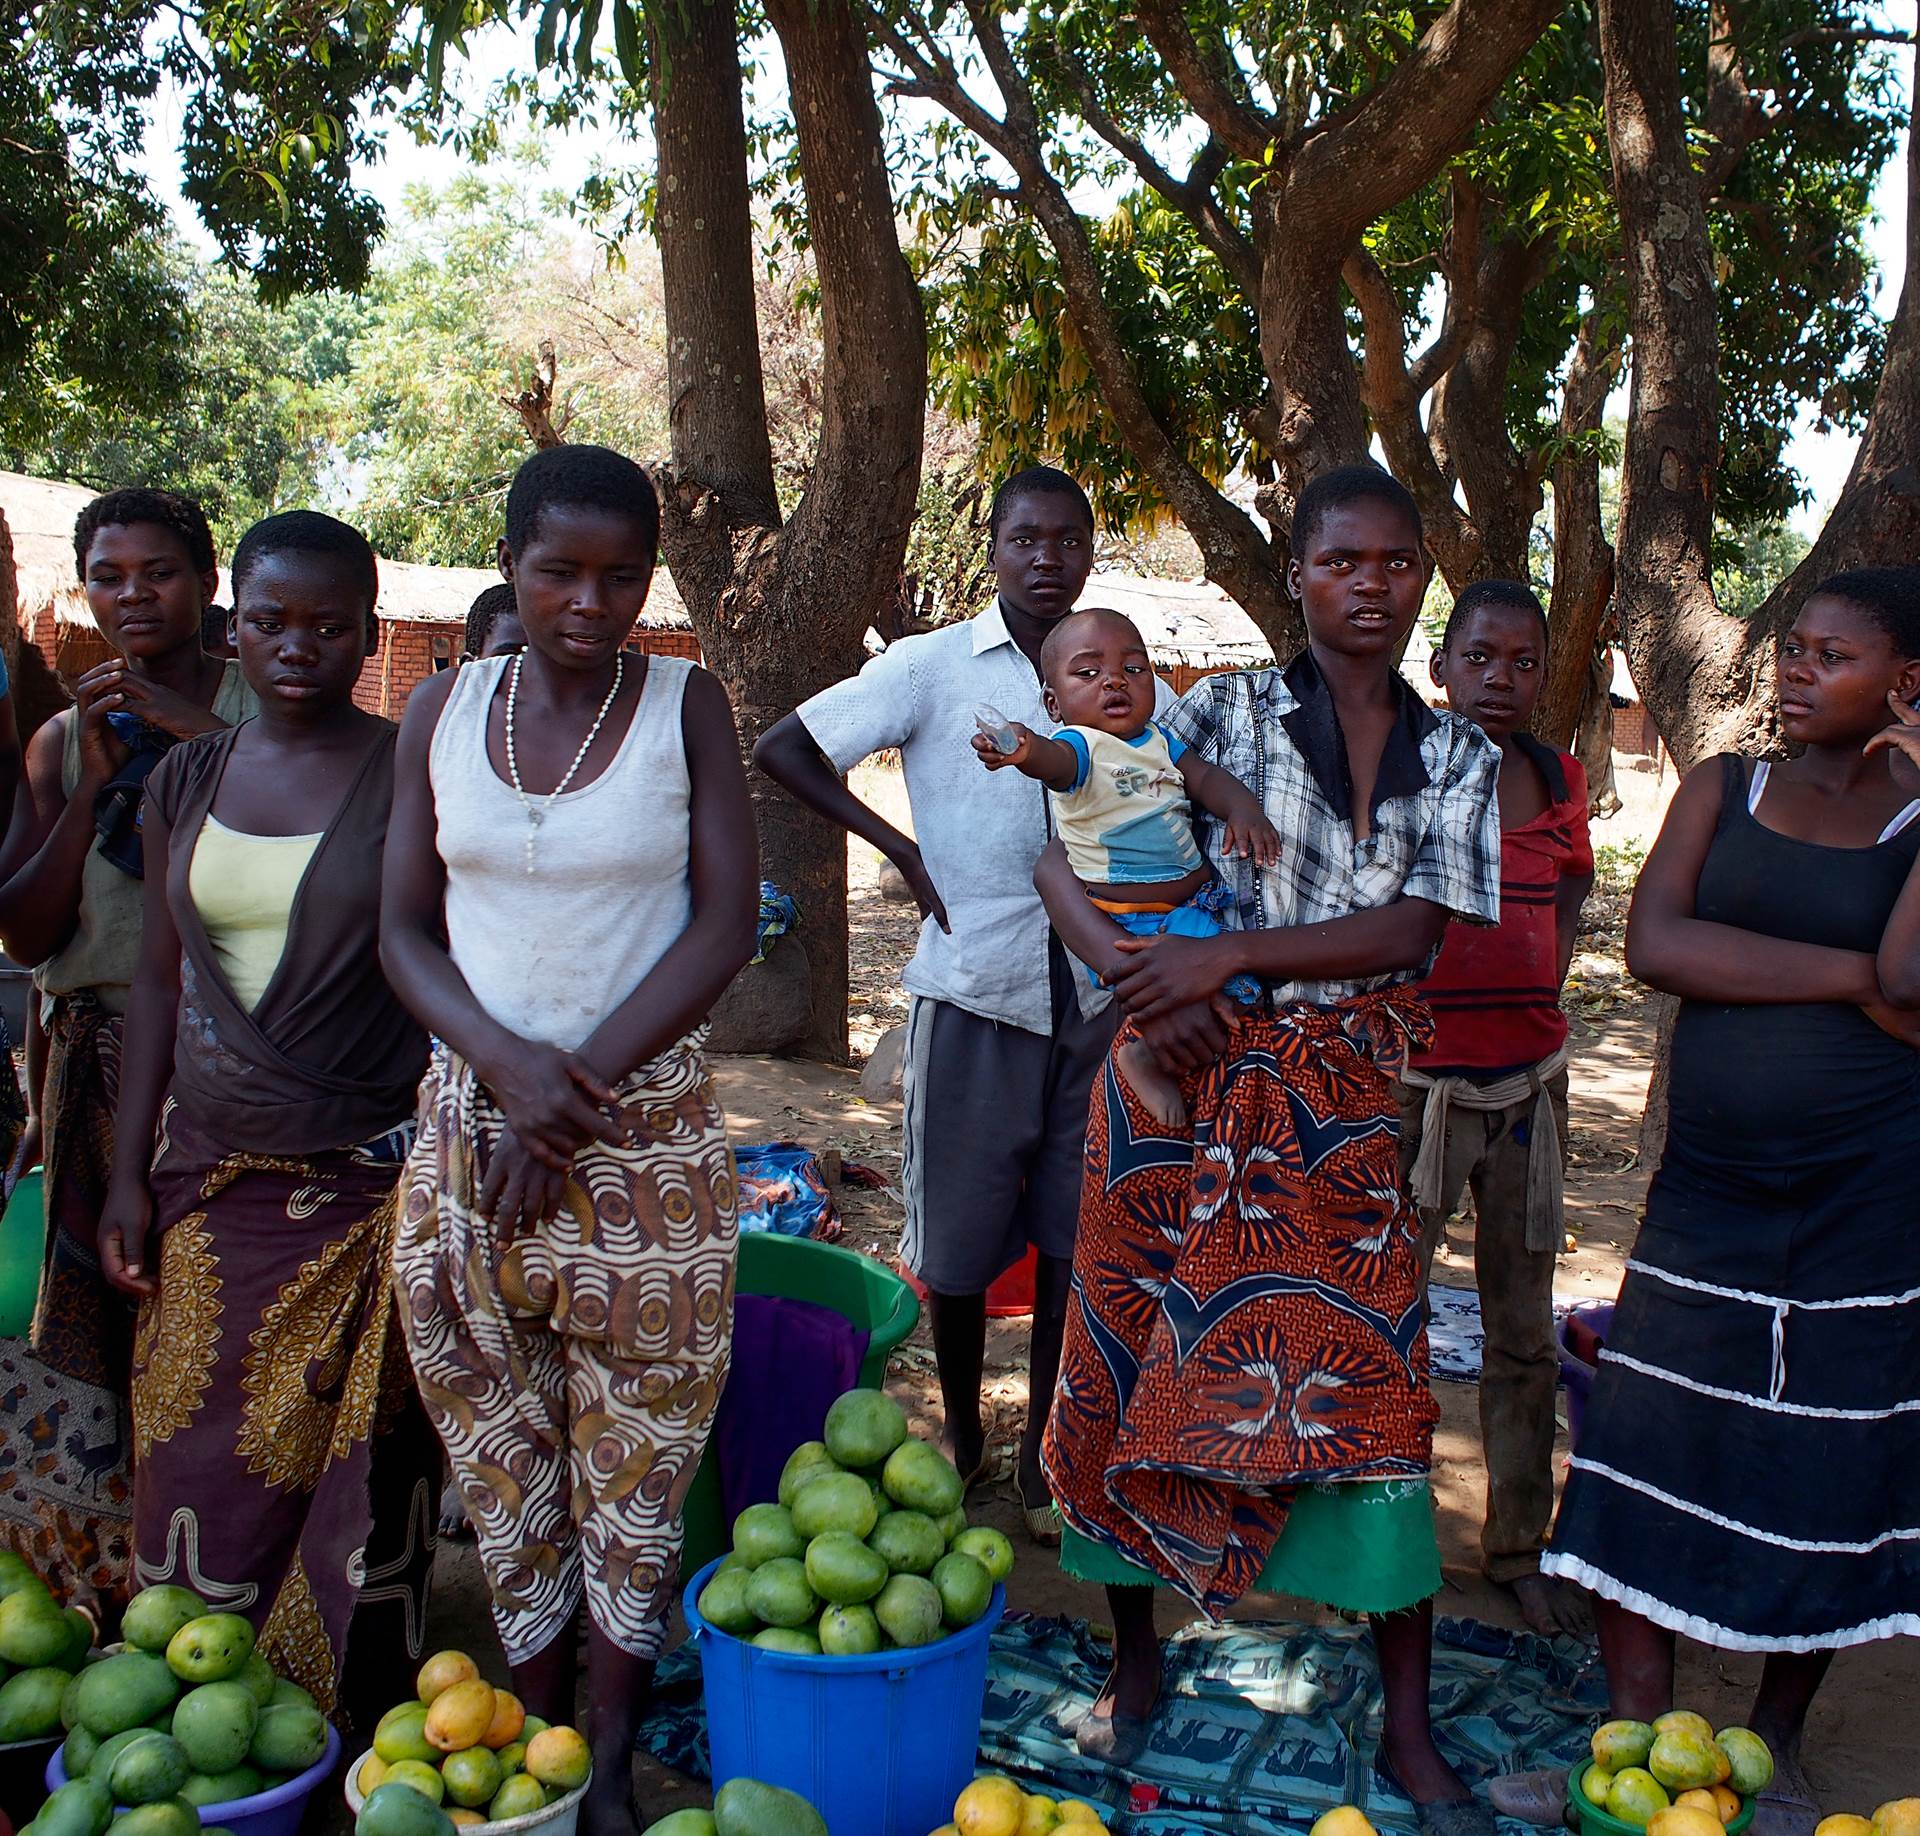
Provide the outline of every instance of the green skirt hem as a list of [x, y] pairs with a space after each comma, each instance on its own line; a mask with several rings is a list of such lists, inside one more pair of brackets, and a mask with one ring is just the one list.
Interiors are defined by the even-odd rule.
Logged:
[[[1434, 1596], [1442, 1584], [1430, 1486], [1422, 1479], [1333, 1483], [1302, 1488], [1255, 1586], [1256, 1591], [1289, 1594], [1347, 1612], [1375, 1614], [1404, 1610]], [[1065, 1526], [1059, 1562], [1069, 1578], [1103, 1586], [1169, 1586], [1163, 1576], [1135, 1565], [1109, 1547], [1085, 1537], [1070, 1526]]]

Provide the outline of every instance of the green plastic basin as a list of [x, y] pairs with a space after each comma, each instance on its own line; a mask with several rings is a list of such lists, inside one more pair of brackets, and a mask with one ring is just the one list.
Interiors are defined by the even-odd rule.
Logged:
[[0, 1337], [24, 1337], [29, 1331], [35, 1306], [45, 1246], [45, 1224], [42, 1168], [36, 1167], [23, 1174], [7, 1202], [4, 1218], [0, 1218]]

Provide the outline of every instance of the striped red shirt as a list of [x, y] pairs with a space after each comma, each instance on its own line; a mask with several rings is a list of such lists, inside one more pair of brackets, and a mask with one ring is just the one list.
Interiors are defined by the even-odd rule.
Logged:
[[1435, 1012], [1436, 1032], [1433, 1047], [1413, 1061], [1423, 1071], [1506, 1072], [1537, 1063], [1564, 1044], [1569, 1026], [1559, 1004], [1556, 898], [1562, 876], [1583, 876], [1593, 871], [1585, 774], [1573, 756], [1535, 744], [1526, 746], [1549, 784], [1550, 806], [1530, 822], [1502, 832], [1500, 914], [1497, 926], [1449, 925], [1438, 958], [1420, 990]]

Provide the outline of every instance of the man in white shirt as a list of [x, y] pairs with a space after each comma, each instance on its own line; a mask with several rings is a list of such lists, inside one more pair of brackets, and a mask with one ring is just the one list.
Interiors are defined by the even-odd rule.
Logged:
[[[1003, 482], [991, 507], [989, 553], [999, 597], [975, 618], [894, 643], [851, 678], [813, 697], [762, 736], [754, 761], [810, 807], [873, 843], [903, 874], [924, 916], [919, 946], [902, 979], [911, 999], [905, 1070], [905, 1263], [926, 1287], [946, 1418], [945, 1446], [964, 1478], [977, 1477], [987, 1458], [980, 1404], [988, 1284], [1034, 1247], [1038, 1254], [1030, 1355], [1030, 1402], [1016, 1478], [1026, 1524], [1037, 1541], [1058, 1543], [1058, 1520], [1039, 1462], [1039, 1443], [1057, 1377], [1079, 1199], [1089, 1089], [1117, 1024], [1112, 1004], [1055, 940], [1031, 877], [1052, 832], [1044, 787], [1016, 772], [982, 773], [971, 743], [981, 706], [1047, 733], [1037, 659], [1048, 630], [1075, 605], [1092, 565], [1093, 517], [1085, 492], [1063, 471], [1036, 466]], [[842, 775], [870, 753], [899, 749], [918, 841], [899, 832], [849, 792]]]

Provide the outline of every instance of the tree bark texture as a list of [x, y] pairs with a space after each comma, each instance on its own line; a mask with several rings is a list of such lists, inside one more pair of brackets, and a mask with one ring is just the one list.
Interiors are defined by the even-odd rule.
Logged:
[[[1718, 429], [1717, 349], [1710, 252], [1698, 176], [1689, 157], [1681, 113], [1671, 0], [1602, 0], [1599, 13], [1609, 139], [1626, 253], [1633, 373], [1616, 553], [1616, 605], [1634, 677], [1664, 742], [1682, 771], [1715, 751], [1759, 749], [1774, 736], [1774, 643], [1820, 579], [1842, 567], [1911, 561], [1920, 545], [1920, 229], [1909, 212], [1904, 286], [1889, 329], [1886, 363], [1853, 467], [1819, 540], [1795, 570], [1745, 621], [1721, 612], [1711, 584], [1713, 469]], [[1910, 191], [1920, 167], [1910, 133], [1907, 158]]]
[[1593, 653], [1609, 621], [1614, 581], [1614, 555], [1602, 525], [1599, 456], [1583, 441], [1599, 429], [1618, 351], [1604, 347], [1592, 313], [1583, 322], [1562, 390], [1558, 452], [1553, 466], [1554, 534], [1553, 588], [1549, 608], [1549, 666], [1532, 724], [1536, 736], [1556, 746], [1571, 746], [1591, 698]]
[[[896, 590], [918, 489], [927, 359], [920, 297], [898, 244], [863, 30], [844, 0], [771, 0], [766, 12], [782, 44], [819, 289], [823, 339], [822, 432], [807, 487], [784, 522], [776, 494], [754, 308], [752, 222], [735, 11], [720, 0], [656, 12], [654, 54], [663, 291], [668, 332], [671, 462], [662, 472], [663, 546], [711, 667], [728, 688], [746, 748], [803, 699], [859, 668], [862, 631]], [[802, 1050], [840, 1062], [847, 1056], [846, 838], [758, 776], [753, 785], [763, 875], [796, 897], [812, 987], [813, 1026]]]

